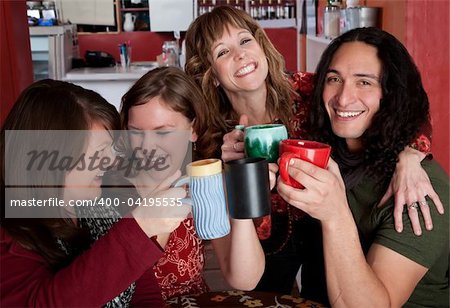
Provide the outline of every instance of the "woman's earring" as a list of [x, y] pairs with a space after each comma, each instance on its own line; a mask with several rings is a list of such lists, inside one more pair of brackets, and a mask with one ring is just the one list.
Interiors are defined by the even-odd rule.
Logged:
[[193, 142], [193, 151], [196, 151], [197, 150], [196, 146], [196, 142]]

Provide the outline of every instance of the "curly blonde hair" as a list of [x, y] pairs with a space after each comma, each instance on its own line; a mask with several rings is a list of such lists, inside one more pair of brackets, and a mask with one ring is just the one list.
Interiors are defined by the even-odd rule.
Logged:
[[260, 25], [245, 12], [230, 6], [220, 6], [200, 16], [192, 23], [186, 33], [185, 39], [186, 45], [186, 61], [185, 70], [187, 74], [193, 76], [195, 80], [200, 86], [214, 113], [220, 115], [222, 132], [228, 132], [238, 121], [238, 115], [233, 109], [220, 86], [216, 88], [212, 64], [211, 48], [214, 42], [221, 38], [223, 34], [230, 26], [248, 30], [254, 37], [263, 50], [268, 61], [268, 75], [266, 79], [267, 93], [266, 107], [271, 115], [276, 117], [290, 129], [290, 120], [292, 116], [292, 109], [293, 100], [296, 95], [289, 80], [288, 75], [284, 72], [285, 66], [283, 57], [275, 48]]

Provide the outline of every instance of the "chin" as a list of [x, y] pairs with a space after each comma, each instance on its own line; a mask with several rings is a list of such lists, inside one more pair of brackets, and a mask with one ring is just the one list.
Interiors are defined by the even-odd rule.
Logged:
[[150, 173], [151, 178], [155, 181], [159, 183], [158, 184], [173, 174], [174, 174], [177, 169], [171, 168], [167, 168], [167, 169], [159, 171], [153, 170]]
[[68, 202], [71, 200], [93, 200], [96, 198], [100, 197], [102, 192], [101, 187], [83, 187], [85, 188], [70, 189], [72, 190], [66, 192], [64, 196], [64, 199]]

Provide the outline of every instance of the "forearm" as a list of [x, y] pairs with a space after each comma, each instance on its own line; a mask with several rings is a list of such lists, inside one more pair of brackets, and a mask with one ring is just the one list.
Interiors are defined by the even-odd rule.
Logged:
[[[117, 296], [154, 264], [163, 254], [152, 240], [148, 239], [132, 219], [124, 218], [112, 227], [110, 231], [93, 244], [93, 246], [78, 257], [69, 265], [55, 273], [50, 270], [44, 260], [36, 253], [30, 257], [28, 252], [22, 248], [18, 248], [20, 253], [16, 255], [7, 251], [2, 250], [1, 261], [3, 265], [10, 269], [1, 273], [1, 279], [0, 290], [2, 294], [1, 302], [2, 306], [31, 307], [88, 307], [101, 306]], [[70, 285], [70, 292], [66, 289]]]
[[226, 280], [233, 288], [245, 290], [250, 290], [255, 288], [263, 273], [265, 264], [264, 253], [258, 239], [254, 225], [252, 220], [239, 220], [231, 219], [231, 233], [227, 236], [219, 239], [211, 240], [215, 251], [222, 271]]
[[367, 263], [359, 241], [358, 233], [352, 216], [349, 209], [344, 215], [343, 219], [332, 223], [322, 223], [323, 241], [328, 294], [330, 303], [333, 307], [390, 307], [389, 295], [386, 289]]

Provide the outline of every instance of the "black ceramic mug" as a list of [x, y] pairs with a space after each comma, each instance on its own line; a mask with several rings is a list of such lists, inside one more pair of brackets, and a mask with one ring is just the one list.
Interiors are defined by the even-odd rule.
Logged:
[[237, 219], [248, 219], [260, 217], [270, 214], [271, 203], [270, 186], [268, 166], [268, 161], [263, 158], [245, 158], [226, 162], [224, 165], [224, 171], [226, 183], [227, 202], [228, 204], [230, 217]]

